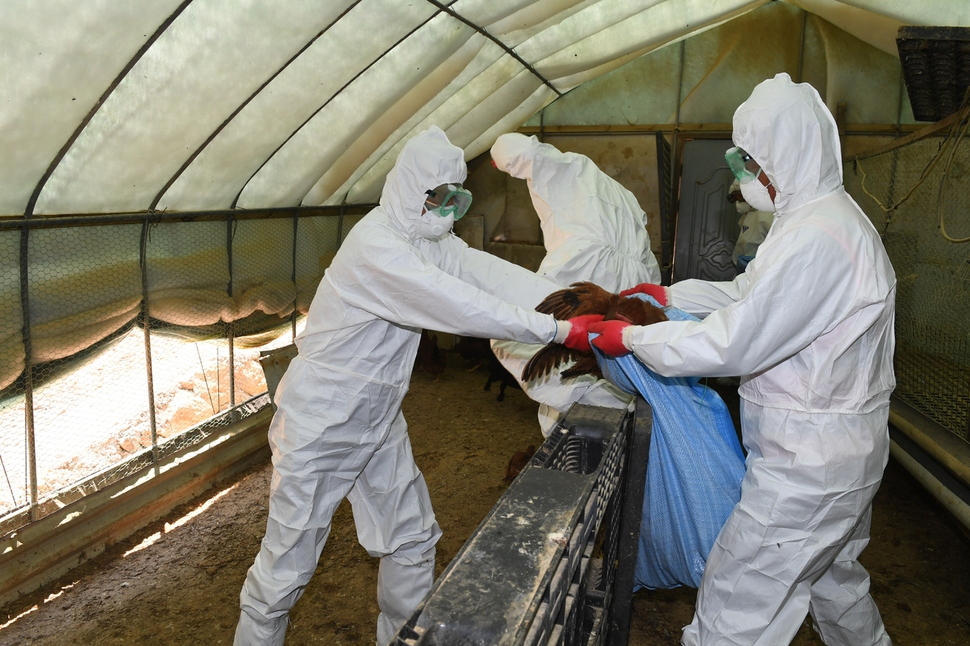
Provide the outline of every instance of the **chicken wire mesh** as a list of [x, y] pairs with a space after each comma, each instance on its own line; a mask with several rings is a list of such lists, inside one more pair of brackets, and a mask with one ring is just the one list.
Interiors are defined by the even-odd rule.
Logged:
[[894, 395], [959, 437], [970, 441], [970, 260], [970, 141], [964, 135], [969, 124], [966, 117], [938, 136], [916, 138], [890, 150], [858, 156], [846, 164], [845, 185], [881, 233], [897, 276], [895, 373], [898, 381]]
[[[290, 214], [208, 214], [204, 216], [99, 217], [92, 226], [80, 220], [0, 222], [0, 461], [0, 534], [6, 533], [200, 441], [225, 426], [271, 405], [258, 359], [260, 351], [292, 343], [299, 315], [306, 312], [321, 276], [339, 245], [342, 215], [302, 215]], [[24, 356], [32, 357], [30, 370], [24, 370]]]

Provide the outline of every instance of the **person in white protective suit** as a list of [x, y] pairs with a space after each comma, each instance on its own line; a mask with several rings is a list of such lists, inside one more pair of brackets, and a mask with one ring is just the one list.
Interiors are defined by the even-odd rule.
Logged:
[[309, 311], [306, 326], [296, 341], [299, 351], [280, 382], [276, 395], [277, 410], [268, 432], [274, 463], [266, 534], [240, 594], [241, 610], [234, 644], [283, 644], [288, 614], [312, 576], [330, 531], [332, 514], [345, 496], [351, 501], [359, 541], [374, 557], [379, 557], [377, 642], [386, 645], [432, 586], [436, 542], [440, 535], [424, 480], [414, 461], [400, 404], [407, 391], [422, 328], [463, 335], [543, 343], [568, 336], [571, 325], [530, 309], [559, 286], [525, 269], [471, 248], [451, 233], [453, 219], [462, 215], [471, 197], [460, 185], [467, 175], [462, 150], [450, 143], [442, 130], [434, 127], [408, 140], [386, 179], [379, 205], [353, 227], [323, 277]]
[[748, 454], [740, 501], [717, 537], [701, 580], [693, 622], [683, 630], [683, 645], [753, 644], [771, 646], [790, 643], [807, 613], [827, 646], [866, 646], [891, 644], [869, 589], [869, 576], [857, 560], [869, 539], [871, 504], [887, 464], [889, 399], [896, 382], [893, 374], [895, 274], [877, 231], [842, 186], [841, 152], [835, 121], [815, 90], [807, 84], [794, 84], [785, 73], [759, 84], [734, 114], [734, 147], [726, 156], [751, 207], [777, 213], [773, 226], [744, 273], [731, 282], [682, 281], [664, 289], [652, 284], [636, 291], [658, 294], [674, 306], [705, 318], [698, 322], [665, 322], [642, 328], [611, 320], [588, 326], [596, 345], [613, 356], [632, 351], [648, 368], [667, 376], [740, 376], [742, 432]]
[[[632, 193], [604, 172], [590, 158], [577, 153], [560, 151], [550, 144], [540, 143], [535, 136], [509, 133], [500, 135], [490, 150], [495, 167], [518, 179], [526, 179], [535, 210], [539, 218], [546, 253], [536, 272], [565, 287], [575, 282], [590, 281], [611, 292], [639, 283], [661, 281], [660, 267], [651, 249], [646, 215]], [[539, 422], [542, 433], [547, 437], [560, 417], [574, 403], [620, 408], [628, 407], [632, 397], [604, 380], [589, 375], [561, 382], [557, 371], [546, 379], [526, 383], [521, 380], [522, 371], [528, 361], [542, 347], [507, 341], [492, 341], [495, 356], [517, 379], [528, 396], [539, 403]]]
[[745, 200], [741, 193], [739, 180], [735, 179], [730, 186], [728, 193], [728, 201], [734, 204], [739, 217], [738, 223], [740, 231], [732, 256], [732, 260], [738, 274], [743, 273], [751, 259], [756, 255], [757, 249], [764, 240], [774, 220], [774, 213], [753, 209]]

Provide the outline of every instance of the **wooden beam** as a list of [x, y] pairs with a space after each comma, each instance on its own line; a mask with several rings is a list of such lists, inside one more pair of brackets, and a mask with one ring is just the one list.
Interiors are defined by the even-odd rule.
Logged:
[[885, 145], [877, 147], [871, 150], [856, 154], [853, 159], [862, 159], [886, 153], [920, 139], [932, 136], [945, 136], [942, 130], [950, 128], [954, 123], [965, 118], [970, 112], [970, 106], [967, 107], [935, 123], [928, 126], [919, 126], [918, 128], [909, 130], [911, 134]]
[[[540, 134], [540, 129], [543, 135], [612, 135], [651, 134], [658, 131], [668, 133], [676, 132], [686, 135], [694, 133], [723, 133], [729, 137], [734, 127], [729, 123], [684, 123], [679, 125], [669, 124], [592, 125], [543, 125], [541, 129], [537, 126], [521, 126], [517, 131], [524, 134]], [[845, 124], [844, 136], [890, 136], [905, 132], [914, 132], [926, 130], [925, 124]]]

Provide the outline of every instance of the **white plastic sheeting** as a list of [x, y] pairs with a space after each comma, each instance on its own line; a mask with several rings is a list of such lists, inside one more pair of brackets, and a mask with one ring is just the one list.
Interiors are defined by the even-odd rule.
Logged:
[[[718, 124], [729, 130], [734, 109], [747, 98], [755, 84], [784, 70], [798, 80], [814, 85], [834, 115], [843, 106], [846, 125], [914, 123], [893, 41], [899, 22], [890, 23], [885, 32], [894, 49], [890, 54], [813, 13], [806, 13], [791, 3], [773, 2], [690, 38], [675, 47], [666, 47], [638, 58], [620, 68], [582, 85], [548, 106], [540, 113], [543, 126], [686, 124]], [[872, 37], [879, 29], [867, 30], [865, 25], [846, 22], [843, 26]], [[539, 115], [526, 122], [531, 126], [539, 126]], [[890, 19], [873, 18], [874, 28]]]
[[[831, 109], [844, 102], [849, 123], [894, 123], [907, 118], [894, 39], [899, 24], [970, 25], [970, 4], [963, 0], [532, 0], [84, 0], [4, 0], [0, 12], [0, 218], [164, 211], [184, 212], [374, 203], [401, 147], [414, 134], [437, 124], [470, 160], [488, 150], [497, 137], [541, 116], [546, 125], [725, 123], [755, 83], [786, 69], [819, 88]], [[235, 224], [232, 287], [227, 293], [229, 260], [223, 224], [171, 225], [148, 234], [144, 285], [139, 265], [139, 225], [22, 232], [9, 226], [0, 235], [0, 389], [21, 373], [28, 344], [34, 364], [70, 356], [122, 327], [137, 315], [147, 292], [150, 318], [177, 325], [206, 325], [243, 319], [258, 311], [278, 318], [305, 309], [338, 237], [319, 218], [301, 218], [294, 266], [291, 229], [278, 222]]]
[[[133, 1], [8, 0], [0, 5], [0, 150], [0, 215], [36, 215], [274, 207], [373, 201], [403, 140], [431, 124], [440, 125], [470, 158], [484, 152], [499, 134], [513, 130], [560, 95], [646, 53], [728, 21], [765, 4], [767, 0], [416, 0], [406, 3], [395, 0], [147, 0]], [[894, 54], [895, 30], [900, 23], [970, 25], [970, 5], [960, 0], [789, 0], [789, 4], [807, 10], [879, 49]], [[676, 92], [668, 83], [657, 92]]]

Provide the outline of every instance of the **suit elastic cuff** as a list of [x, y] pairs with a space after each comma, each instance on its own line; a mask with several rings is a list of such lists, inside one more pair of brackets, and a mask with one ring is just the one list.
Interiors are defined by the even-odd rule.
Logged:
[[622, 329], [621, 334], [621, 341], [626, 349], [632, 351], [633, 347], [633, 343], [632, 338], [633, 331], [637, 326], [630, 325]]
[[551, 342], [561, 344], [566, 340], [571, 330], [571, 324], [567, 321], [560, 321], [556, 321], [557, 328], [556, 332]]

